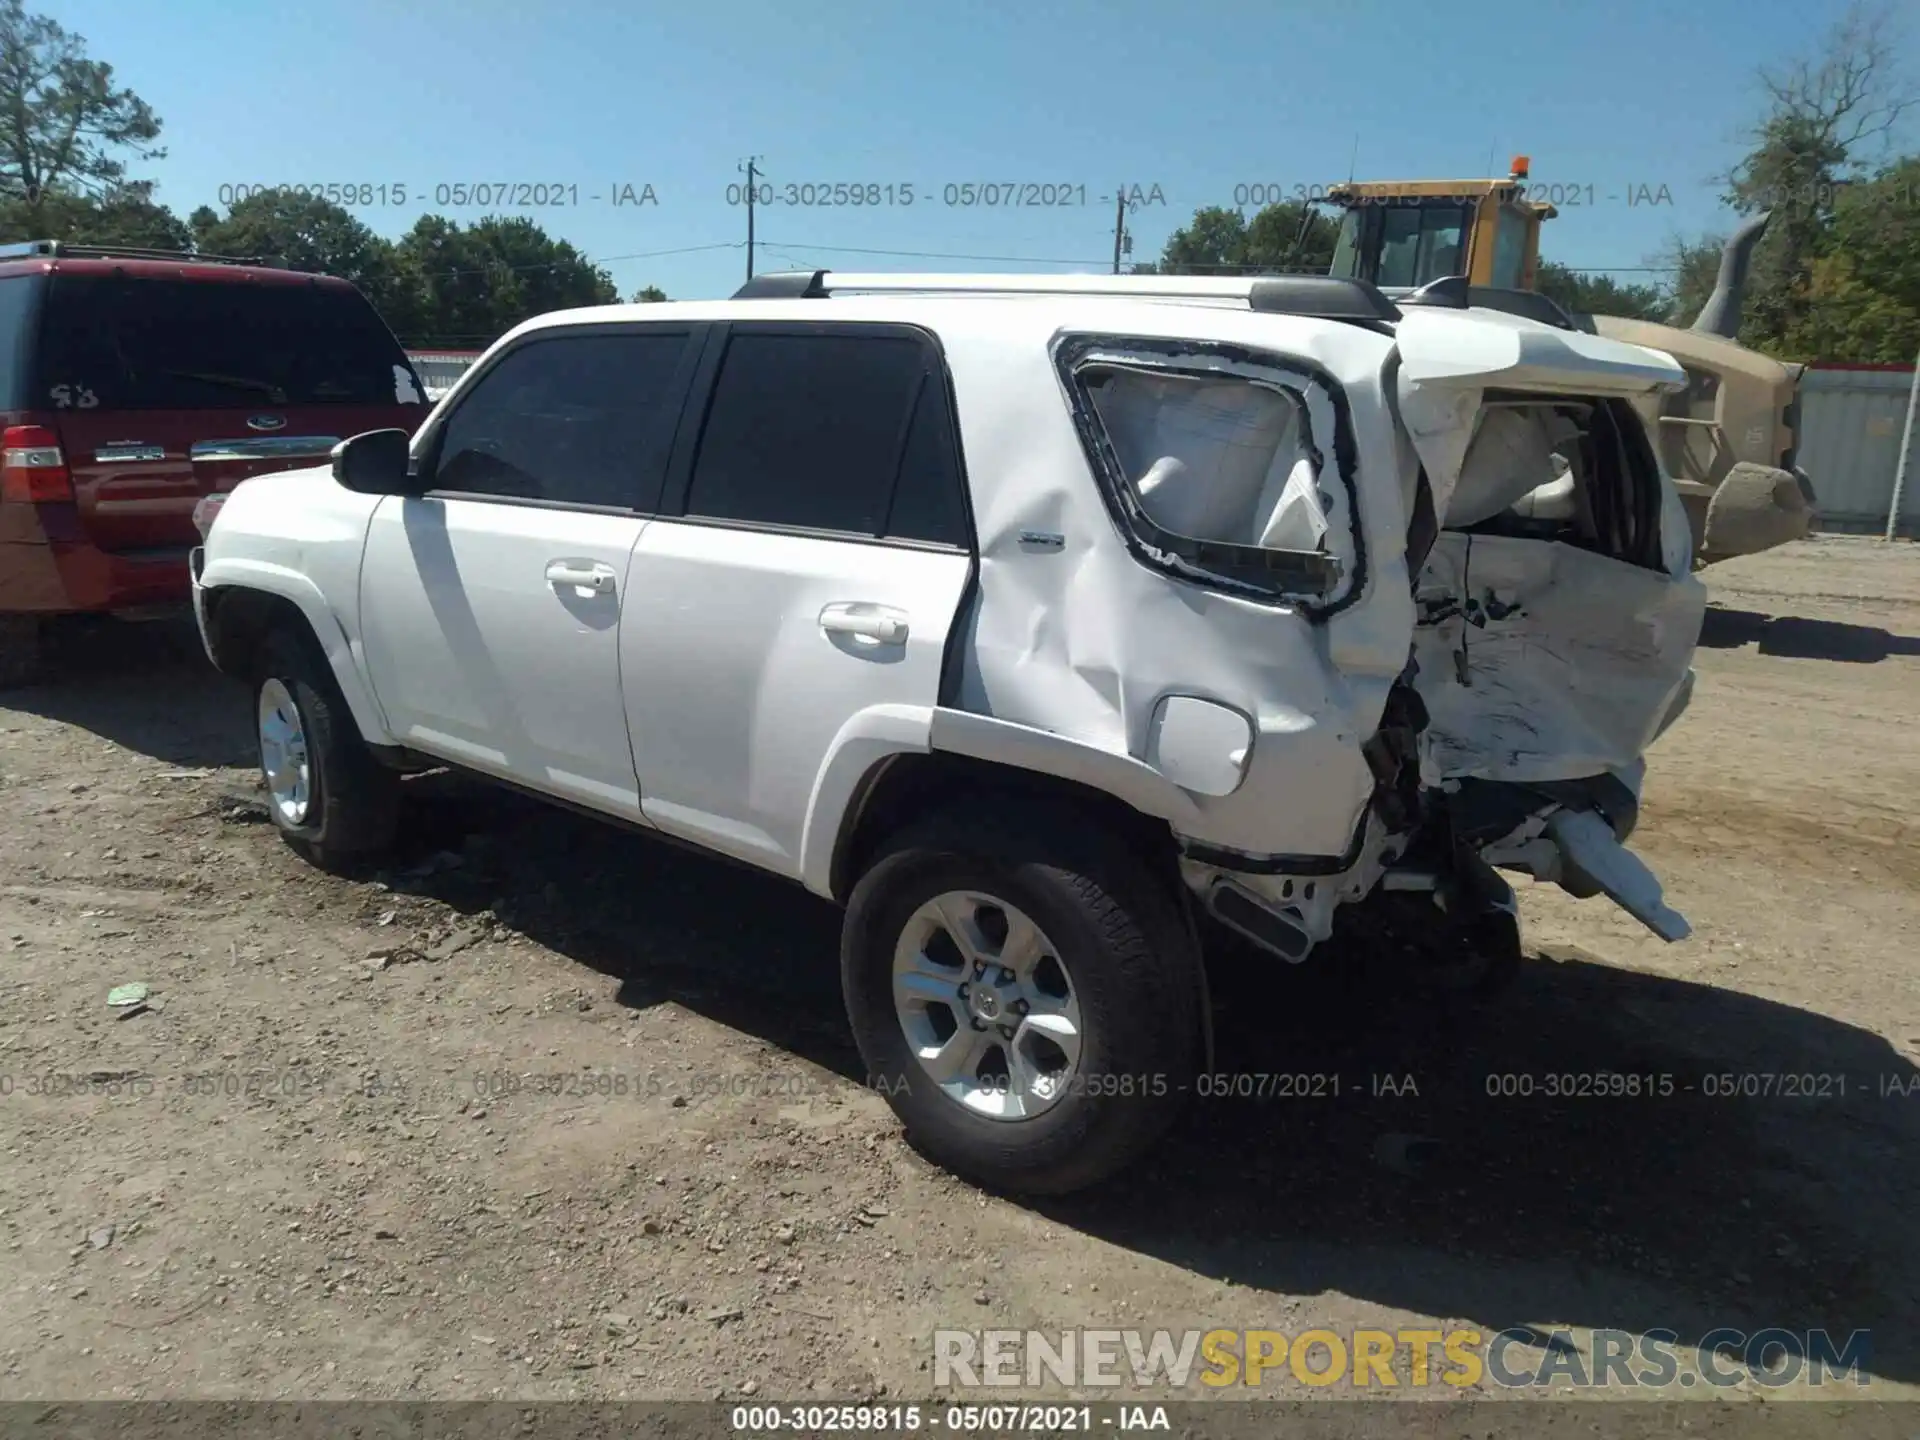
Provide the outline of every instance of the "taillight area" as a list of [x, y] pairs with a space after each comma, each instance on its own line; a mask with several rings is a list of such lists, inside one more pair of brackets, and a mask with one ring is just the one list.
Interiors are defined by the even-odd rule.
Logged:
[[9, 426], [0, 435], [0, 500], [30, 503], [71, 502], [74, 498], [70, 474], [56, 434], [44, 426]]

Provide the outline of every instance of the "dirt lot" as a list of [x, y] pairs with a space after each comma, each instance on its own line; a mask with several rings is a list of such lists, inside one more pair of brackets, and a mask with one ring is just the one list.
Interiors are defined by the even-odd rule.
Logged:
[[[1638, 846], [1697, 933], [1667, 948], [1603, 902], [1524, 892], [1533, 958], [1510, 994], [1482, 1010], [1435, 1010], [1380, 982], [1359, 956], [1292, 973], [1224, 967], [1216, 996], [1220, 1071], [1338, 1073], [1338, 1099], [1204, 1101], [1152, 1163], [1101, 1192], [1039, 1207], [989, 1197], [932, 1169], [905, 1148], [882, 1098], [863, 1087], [836, 991], [836, 913], [791, 888], [517, 800], [426, 777], [409, 808], [405, 857], [388, 875], [348, 883], [303, 867], [252, 805], [247, 700], [208, 671], [189, 633], [129, 627], [74, 640], [54, 681], [0, 706], [0, 1376], [4, 1397], [926, 1397], [935, 1328], [1500, 1326], [1871, 1330], [1875, 1392], [1920, 1396], [1920, 976], [1920, 845], [1920, 550], [1826, 539], [1719, 568], [1693, 711], [1656, 749]], [[1491, 1098], [1500, 1075], [1671, 1074], [1669, 1098]], [[1709, 1097], [1720, 1075], [1845, 1077], [1816, 1096]], [[151, 1009], [119, 1019], [107, 991], [134, 980], [152, 987]], [[1276, 1374], [1265, 1393], [1307, 1393]]]

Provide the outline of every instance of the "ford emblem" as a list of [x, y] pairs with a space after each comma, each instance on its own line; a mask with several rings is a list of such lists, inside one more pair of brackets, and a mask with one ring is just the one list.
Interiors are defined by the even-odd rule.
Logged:
[[283, 416], [268, 414], [261, 414], [249, 417], [246, 423], [250, 429], [258, 431], [276, 431], [284, 427], [286, 422]]

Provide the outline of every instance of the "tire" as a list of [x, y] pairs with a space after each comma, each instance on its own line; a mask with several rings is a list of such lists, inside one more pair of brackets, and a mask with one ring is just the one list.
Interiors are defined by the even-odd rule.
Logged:
[[[330, 871], [347, 870], [389, 849], [397, 832], [399, 776], [379, 762], [362, 739], [326, 662], [308, 638], [282, 629], [267, 640], [254, 687], [256, 732], [271, 821], [291, 847], [312, 863]], [[304, 788], [290, 791], [284, 780], [304, 755]], [[290, 736], [285, 725], [290, 707], [299, 728]]]
[[[1199, 952], [1174, 892], [1088, 816], [1080, 822], [1010, 802], [1004, 818], [945, 813], [898, 834], [882, 850], [852, 891], [843, 928], [842, 979], [849, 1017], [871, 1083], [885, 1094], [918, 1150], [951, 1171], [995, 1189], [1057, 1195], [1095, 1184], [1139, 1157], [1170, 1128], [1191, 1089], [1203, 1051], [1204, 986]], [[955, 928], [926, 920], [933, 899], [965, 892], [966, 899], [991, 901], [960, 926], [985, 944], [976, 953], [1011, 952], [1017, 921], [1032, 921], [1043, 941], [1027, 953], [1046, 955], [1015, 983], [991, 973], [981, 999], [963, 998], [957, 987], [973, 969], [953, 940]], [[915, 1044], [946, 1050], [945, 1027], [951, 1040], [997, 1047], [1003, 1077], [973, 1099], [1033, 1111], [1017, 1119], [990, 1115], [942, 1085], [916, 1055]], [[1033, 1010], [1072, 1008], [1078, 1060], [1044, 1078], [1051, 1097], [1013, 1083], [1014, 1053], [1051, 1064], [1067, 1058], [1037, 1014], [1006, 1029], [973, 1026], [980, 1005], [1003, 1017], [1029, 1002], [1009, 995], [1031, 996]], [[896, 1003], [896, 952], [909, 957], [915, 995], [937, 999]], [[937, 953], [963, 967], [952, 972], [927, 960]], [[973, 1074], [993, 1072], [991, 1052]], [[949, 1083], [963, 1089], [973, 1082], [962, 1075]]]
[[43, 622], [35, 615], [0, 615], [0, 689], [29, 685], [42, 678], [44, 657]]

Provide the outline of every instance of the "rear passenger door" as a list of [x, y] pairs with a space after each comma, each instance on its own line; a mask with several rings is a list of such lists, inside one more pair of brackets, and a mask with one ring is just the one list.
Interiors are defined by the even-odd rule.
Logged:
[[634, 552], [620, 644], [622, 678], [645, 817], [660, 828], [784, 874], [801, 875], [803, 832], [815, 786], [839, 739], [891, 706], [934, 707], [940, 699], [944, 653], [971, 573], [971, 528], [946, 368], [934, 337], [908, 325], [835, 323], [737, 323], [715, 329], [696, 387], [706, 398], [697, 437], [677, 451], [661, 516], [646, 528]]
[[634, 602], [626, 590], [630, 553], [660, 495], [675, 429], [699, 354], [702, 331], [687, 325], [597, 326], [537, 331], [491, 358], [417, 448], [428, 493], [382, 500], [370, 526], [362, 569], [362, 630], [369, 676], [393, 735], [415, 749], [630, 819], [639, 819], [638, 796], [620, 692], [619, 627]]

